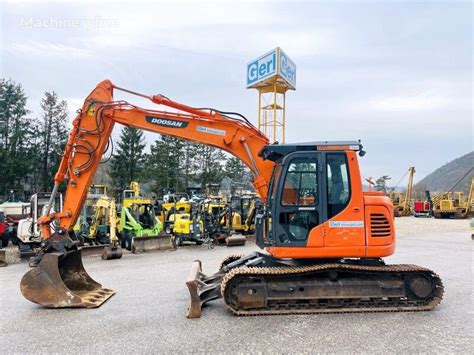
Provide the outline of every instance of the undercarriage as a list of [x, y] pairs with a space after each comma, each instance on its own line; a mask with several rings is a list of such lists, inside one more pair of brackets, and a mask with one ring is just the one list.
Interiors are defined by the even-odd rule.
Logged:
[[284, 260], [276, 259], [266, 254], [256, 252], [246, 256], [233, 255], [223, 260], [220, 271], [210, 277], [202, 273], [200, 261], [195, 261], [187, 283], [191, 296], [191, 302], [187, 316], [192, 319], [200, 316], [202, 306], [209, 301], [222, 297], [226, 306], [236, 315], [258, 315], [316, 313], [404, 311], [426, 311], [435, 308], [441, 301], [443, 294], [443, 285], [438, 275], [428, 269], [414, 265], [385, 265], [381, 259], [302, 260], [298, 259]]

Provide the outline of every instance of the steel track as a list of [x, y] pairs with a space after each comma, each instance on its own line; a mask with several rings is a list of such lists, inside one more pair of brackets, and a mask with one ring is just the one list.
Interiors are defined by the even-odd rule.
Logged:
[[[387, 312], [416, 311], [426, 311], [434, 309], [442, 300], [444, 289], [442, 282], [438, 275], [428, 269], [414, 265], [390, 265], [372, 266], [332, 263], [307, 266], [284, 267], [240, 267], [231, 270], [224, 275], [221, 284], [221, 294], [227, 307], [235, 314], [241, 316], [296, 314], [329, 313]], [[373, 275], [385, 276], [392, 274], [400, 276], [410, 276], [414, 274], [420, 274], [429, 279], [432, 285], [432, 290], [429, 296], [419, 300], [415, 297], [397, 297], [368, 298], [364, 296], [318, 300], [314, 299], [278, 301], [267, 301], [266, 308], [252, 309], [244, 309], [239, 306], [239, 301], [232, 289], [237, 283], [257, 277], [270, 281], [276, 277], [280, 279], [287, 276], [293, 279], [303, 275], [307, 276], [313, 274], [317, 278], [318, 274], [331, 271], [338, 272], [355, 272], [363, 275], [369, 273]], [[237, 256], [233, 255], [222, 261], [223, 266]]]

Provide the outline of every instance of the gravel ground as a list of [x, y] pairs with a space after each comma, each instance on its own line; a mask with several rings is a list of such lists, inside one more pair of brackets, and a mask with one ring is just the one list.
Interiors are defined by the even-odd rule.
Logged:
[[203, 260], [204, 272], [213, 273], [221, 259], [229, 253], [250, 251], [256, 249], [255, 245], [232, 248], [220, 247], [210, 251], [202, 247], [190, 246], [174, 251], [138, 255], [126, 254], [121, 260], [103, 261], [98, 257], [88, 257], [83, 261], [89, 273], [106, 287], [113, 288], [117, 293], [100, 308], [51, 310], [43, 309], [23, 299], [19, 291], [19, 282], [22, 274], [28, 270], [26, 263], [14, 264], [0, 270], [1, 329], [0, 347], [3, 353], [146, 353], [186, 353], [190, 352], [223, 353], [302, 353], [330, 352], [383, 353], [421, 352], [430, 353], [471, 353], [474, 345], [472, 311], [472, 244], [468, 221], [417, 219], [409, 217], [397, 219], [398, 247], [396, 255], [386, 259], [390, 263], [414, 263], [432, 268], [439, 273], [445, 285], [445, 297], [441, 305], [433, 312], [305, 315], [254, 317], [235, 317], [227, 311], [220, 300], [213, 301], [203, 311], [202, 318], [191, 320], [184, 318], [189, 295], [185, 283], [193, 259]]
[[404, 217], [400, 218], [395, 218], [397, 238], [403, 238], [407, 237], [412, 238], [424, 238], [433, 234], [440, 233], [444, 234], [447, 233], [469, 233], [469, 219], [443, 219], [425, 218]]

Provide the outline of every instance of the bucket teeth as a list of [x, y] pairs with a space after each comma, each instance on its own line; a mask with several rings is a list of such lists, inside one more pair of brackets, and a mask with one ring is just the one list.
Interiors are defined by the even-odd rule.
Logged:
[[48, 308], [95, 308], [100, 306], [115, 293], [113, 290], [104, 288], [90, 277], [83, 267], [80, 250], [74, 250], [63, 253], [57, 252], [49, 253], [45, 253], [38, 265], [26, 273], [22, 278], [20, 286], [23, 296], [30, 301]]

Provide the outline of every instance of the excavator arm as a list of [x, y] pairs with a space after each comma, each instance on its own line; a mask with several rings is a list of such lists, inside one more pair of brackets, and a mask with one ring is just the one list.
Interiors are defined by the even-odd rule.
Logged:
[[[205, 144], [224, 150], [242, 160], [250, 169], [255, 177], [254, 184], [261, 196], [265, 199], [267, 192], [267, 186], [274, 163], [256, 157], [261, 149], [269, 143], [267, 138], [247, 120], [241, 116], [237, 118], [225, 113], [212, 109], [198, 109], [173, 101], [162, 95], [148, 96], [118, 87], [106, 79], [97, 86], [86, 99], [82, 108], [73, 122], [73, 127], [69, 135], [64, 153], [56, 176], [52, 199], [63, 182], [67, 180], [66, 194], [63, 211], [59, 213], [47, 214], [39, 220], [44, 240], [48, 240], [51, 236], [50, 222], [58, 218], [61, 227], [67, 230], [73, 226], [78, 217], [97, 168], [109, 144], [109, 140], [115, 123]], [[125, 101], [115, 101], [113, 97], [114, 90], [118, 90], [147, 99], [155, 104], [173, 109], [172, 111], [144, 109]]]

